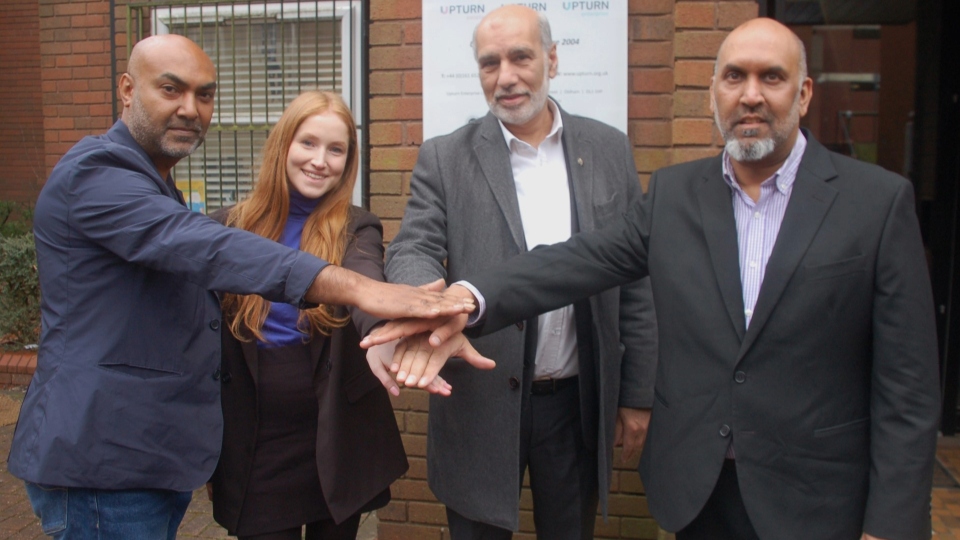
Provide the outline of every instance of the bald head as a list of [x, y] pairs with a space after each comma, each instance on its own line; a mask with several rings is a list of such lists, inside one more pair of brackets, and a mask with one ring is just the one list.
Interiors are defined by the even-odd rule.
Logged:
[[482, 27], [485, 31], [497, 28], [508, 22], [521, 23], [536, 28], [543, 51], [547, 51], [553, 46], [552, 34], [549, 22], [545, 14], [536, 11], [528, 7], [520, 5], [505, 5], [487, 14], [475, 28], [471, 45], [477, 58], [477, 36]]
[[165, 176], [178, 161], [193, 152], [201, 144], [212, 117], [216, 84], [216, 70], [208, 55], [192, 41], [183, 36], [169, 34], [148, 37], [137, 43], [131, 52], [127, 72], [120, 77], [119, 90], [123, 103], [122, 121], [126, 124], [133, 137], [152, 159], [161, 175]]
[[714, 75], [716, 76], [722, 58], [727, 47], [740, 47], [747, 46], [754, 47], [773, 46], [786, 51], [790, 54], [790, 59], [797, 68], [800, 82], [807, 78], [807, 60], [804, 44], [796, 34], [780, 22], [767, 18], [756, 18], [748, 21], [735, 28], [721, 44], [715, 64]]

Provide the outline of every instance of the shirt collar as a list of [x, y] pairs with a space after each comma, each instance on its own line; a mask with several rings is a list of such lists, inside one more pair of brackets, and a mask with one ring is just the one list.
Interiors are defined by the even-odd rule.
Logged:
[[[562, 135], [563, 127], [561, 115], [558, 107], [551, 98], [547, 98], [547, 106], [553, 115], [553, 123], [550, 131], [545, 139], [548, 140], [555, 137], [559, 139]], [[515, 150], [516, 145], [521, 145], [532, 146], [513, 135], [502, 122], [498, 118], [498, 123], [504, 136], [507, 145], [511, 152]]]
[[[798, 136], [794, 146], [787, 158], [778, 170], [769, 178], [762, 183], [766, 184], [775, 180], [777, 189], [782, 193], [786, 194], [791, 190], [792, 186], [795, 181], [800, 162], [808, 142], [802, 131], [798, 131]], [[722, 157], [722, 170], [724, 179], [729, 186], [734, 189], [740, 190], [741, 188], [736, 180], [735, 174], [729, 154], [724, 150]]]

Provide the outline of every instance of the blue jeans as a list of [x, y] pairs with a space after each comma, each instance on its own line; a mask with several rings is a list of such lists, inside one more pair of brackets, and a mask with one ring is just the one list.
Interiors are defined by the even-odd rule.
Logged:
[[26, 490], [35, 514], [39, 517], [44, 534], [58, 540], [174, 540], [180, 523], [190, 502], [192, 493], [153, 489], [135, 490], [105, 490], [43, 486], [26, 481]]

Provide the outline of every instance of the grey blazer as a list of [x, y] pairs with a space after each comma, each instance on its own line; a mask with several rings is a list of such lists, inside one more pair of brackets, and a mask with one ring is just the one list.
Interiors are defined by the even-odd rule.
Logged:
[[530, 252], [497, 269], [469, 278], [487, 301], [485, 332], [650, 273], [658, 314], [660, 352], [653, 415], [640, 467], [652, 514], [666, 530], [680, 530], [696, 516], [713, 490], [731, 438], [736, 451], [737, 474], [746, 508], [760, 538], [838, 540], [858, 539], [863, 530], [882, 538], [909, 540], [931, 537], [929, 503], [939, 408], [938, 364], [931, 292], [910, 182], [888, 171], [829, 152], [807, 134], [808, 142], [748, 330], [745, 324], [735, 224], [729, 187], [722, 181], [720, 156], [666, 168], [655, 174], [645, 199], [608, 230], [576, 236], [568, 242]]
[[[507, 146], [496, 118], [489, 114], [450, 134], [423, 142], [411, 181], [411, 195], [399, 233], [387, 249], [386, 275], [389, 281], [417, 285], [443, 278], [450, 284], [470, 273], [493, 268], [526, 249]], [[441, 374], [455, 387], [452, 397], [431, 397], [427, 459], [429, 485], [439, 500], [468, 518], [515, 530], [519, 524], [519, 445], [521, 393], [529, 385], [534, 357], [531, 345], [535, 340], [535, 319], [472, 341], [477, 350], [498, 363], [493, 371], [481, 371], [453, 358]], [[575, 306], [580, 354], [581, 413], [586, 445], [597, 452], [600, 503], [605, 512], [610, 475], [615, 422], [618, 406], [639, 408], [652, 406], [656, 351], [656, 321], [647, 280], [600, 292]], [[630, 143], [623, 133], [599, 122], [561, 112], [564, 146], [572, 192], [574, 230], [591, 231], [614, 219], [640, 197], [640, 191]]]

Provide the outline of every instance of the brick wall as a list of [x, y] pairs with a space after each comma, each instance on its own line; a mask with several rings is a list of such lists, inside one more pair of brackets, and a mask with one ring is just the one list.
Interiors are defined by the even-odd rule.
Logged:
[[112, 78], [110, 47], [110, 4], [108, 0], [86, 1], [40, 0], [39, 7], [42, 100], [43, 106], [43, 126], [45, 137], [45, 166], [48, 173], [66, 151], [85, 135], [104, 132], [112, 123]]
[[[710, 115], [708, 90], [717, 48], [729, 30], [758, 13], [755, 1], [693, 0], [629, 0], [629, 132], [641, 181], [645, 188], [651, 172], [663, 166], [717, 154], [719, 138]], [[370, 0], [370, 130], [371, 151], [370, 208], [383, 219], [387, 241], [396, 234], [409, 192], [409, 179], [422, 138], [421, 41], [421, 0]], [[410, 471], [393, 486], [393, 502], [378, 512], [380, 540], [447, 539], [444, 510], [427, 487], [425, 458], [428, 399], [423, 391], [404, 390], [393, 402], [411, 466]], [[595, 535], [599, 538], [655, 538], [664, 537], [648, 514], [642, 485], [634, 462], [621, 466], [616, 451], [608, 522], [598, 519]], [[521, 496], [521, 540], [534, 538], [531, 496], [525, 488]]]
[[40, 57], [38, 7], [36, 0], [8, 0], [0, 4], [0, 73], [4, 74], [4, 84], [0, 85], [0, 162], [3, 166], [0, 170], [0, 200], [33, 201], [36, 196], [37, 187], [44, 176], [43, 161], [43, 125], [41, 113], [40, 76]]

